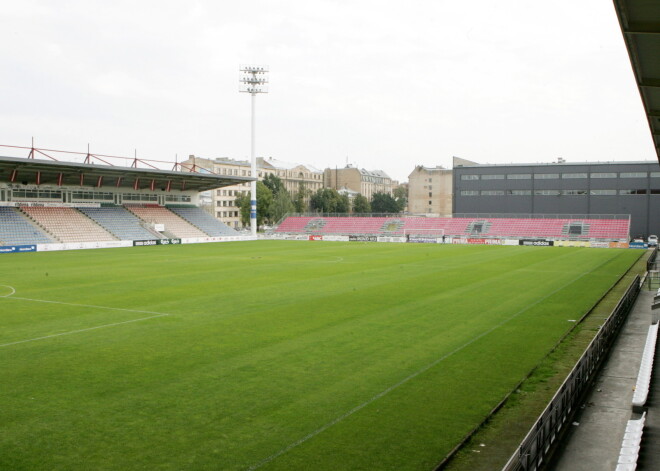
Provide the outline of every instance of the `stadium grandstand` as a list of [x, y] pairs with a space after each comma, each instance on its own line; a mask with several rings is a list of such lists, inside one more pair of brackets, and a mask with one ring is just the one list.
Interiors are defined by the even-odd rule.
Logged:
[[406, 217], [394, 216], [368, 217], [324, 217], [316, 215], [309, 216], [288, 216], [274, 230], [275, 234], [348, 236], [355, 235], [371, 235], [385, 237], [401, 237], [422, 236], [447, 239], [477, 238], [500, 239], [535, 239], [627, 243], [629, 239], [630, 216], [574, 217], [551, 216], [541, 217], [479, 217], [481, 216], [444, 218], [436, 217]]
[[[107, 247], [178, 242], [185, 238], [189, 242], [242, 240], [246, 238], [212, 216], [198, 206], [200, 192], [251, 181], [250, 177], [219, 175], [197, 168], [193, 165], [134, 158], [130, 159], [113, 156], [13, 146], [0, 146], [0, 151], [24, 156], [0, 157], [0, 246], [7, 251], [16, 251], [16, 247], [43, 245], [42, 250]], [[21, 247], [27, 252], [37, 247]]]

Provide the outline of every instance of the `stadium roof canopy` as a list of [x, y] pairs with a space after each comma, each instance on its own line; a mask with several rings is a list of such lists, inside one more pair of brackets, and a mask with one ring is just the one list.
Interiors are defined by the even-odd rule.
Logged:
[[613, 0], [619, 20], [630, 59], [651, 131], [657, 156], [660, 162], [660, 0]]
[[138, 168], [90, 163], [81, 163], [18, 157], [0, 157], [0, 182], [26, 184], [90, 187], [103, 188], [103, 187], [159, 190], [166, 191], [174, 190], [199, 192], [252, 181], [251, 177], [233, 177], [211, 173], [206, 170], [182, 167], [184, 171], [171, 171], [154, 168]]

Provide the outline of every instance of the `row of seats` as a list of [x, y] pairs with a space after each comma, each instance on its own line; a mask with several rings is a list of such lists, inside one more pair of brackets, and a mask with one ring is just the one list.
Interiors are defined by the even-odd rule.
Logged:
[[635, 471], [637, 466], [637, 462], [641, 445], [641, 440], [646, 418], [646, 412], [644, 412], [640, 419], [630, 419], [627, 423], [617, 463], [616, 471]]
[[22, 209], [30, 218], [60, 241], [65, 243], [74, 242], [90, 242], [116, 240], [117, 238], [74, 208], [66, 207], [23, 207]]
[[[488, 218], [484, 219], [466, 218], [441, 218], [419, 217], [388, 218], [376, 217], [309, 217], [289, 216], [274, 231], [282, 233], [349, 234], [371, 234], [388, 235], [419, 234], [436, 232], [448, 236], [463, 236], [470, 235], [494, 237], [541, 237], [560, 238], [629, 240], [629, 219], [545, 219], [515, 218]], [[580, 228], [579, 234], [574, 233], [574, 228]], [[475, 230], [476, 225], [480, 226], [480, 230]]]
[[126, 208], [142, 220], [150, 224], [163, 224], [165, 227], [165, 231], [177, 238], [199, 238], [208, 237], [208, 235], [171, 211], [168, 208], [155, 206], [139, 206], [127, 205]]
[[55, 241], [46, 233], [35, 225], [18, 210], [11, 207], [0, 207], [0, 246], [7, 245], [23, 245], [39, 243], [51, 243]]
[[649, 391], [653, 367], [655, 353], [655, 349], [658, 333], [658, 323], [651, 325], [648, 332], [643, 353], [632, 401], [634, 410], [639, 410], [644, 406], [647, 400]]
[[237, 236], [236, 232], [198, 207], [172, 208], [173, 210], [155, 205], [146, 206], [131, 206], [130, 211], [124, 207], [83, 207], [79, 208], [63, 207], [24, 207], [20, 209], [11, 207], [0, 207], [0, 245], [19, 245], [41, 243], [72, 242], [91, 242], [117, 240], [131, 240], [152, 239], [165, 237], [149, 227], [154, 224], [163, 224], [168, 235], [179, 238], [193, 237], [198, 238], [228, 236]]
[[214, 237], [231, 236], [235, 236], [239, 234], [236, 231], [214, 217], [199, 207], [190, 207], [175, 207], [169, 208], [170, 210], [207, 234]]
[[123, 207], [112, 207], [86, 208], [78, 208], [81, 212], [119, 239], [124, 240], [135, 240], [152, 239], [159, 236], [154, 231], [153, 233], [144, 227], [143, 228], [141, 220]]

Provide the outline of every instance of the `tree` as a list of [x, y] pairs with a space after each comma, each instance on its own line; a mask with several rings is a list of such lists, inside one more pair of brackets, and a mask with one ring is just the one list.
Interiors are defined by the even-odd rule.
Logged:
[[264, 185], [270, 189], [274, 197], [276, 195], [281, 191], [286, 191], [285, 187], [281, 179], [277, 176], [273, 174], [267, 174], [263, 180]]
[[403, 209], [394, 197], [386, 193], [375, 193], [372, 198], [371, 205], [372, 213], [398, 213]]
[[[266, 221], [270, 220], [270, 213], [273, 196], [272, 192], [265, 184], [258, 180], [257, 185], [257, 227], [261, 226]], [[235, 205], [240, 208], [242, 226], [250, 226], [250, 192], [244, 192], [236, 198]]]
[[367, 198], [361, 194], [357, 194], [353, 201], [353, 212], [358, 214], [369, 213], [371, 212], [371, 206]]
[[400, 185], [393, 190], [393, 195], [397, 202], [400, 208], [400, 212], [406, 208], [408, 200], [408, 186]]
[[273, 197], [270, 209], [270, 217], [273, 224], [279, 221], [288, 213], [294, 211], [294, 205], [289, 194], [289, 192], [282, 188], [281, 190], [276, 193]]
[[340, 213], [348, 213], [350, 212], [351, 204], [348, 195], [344, 194], [340, 194], [337, 203], [336, 207], [335, 212]]
[[335, 189], [325, 188], [319, 190], [311, 196], [310, 204], [312, 209], [324, 213], [347, 213], [350, 207], [350, 203], [346, 195], [342, 196]]
[[234, 203], [239, 209], [241, 217], [241, 223], [244, 227], [250, 225], [250, 197], [249, 192], [240, 192], [236, 198]]
[[310, 190], [307, 189], [304, 182], [300, 182], [298, 192], [294, 195], [293, 200], [294, 207], [295, 211], [299, 213], [303, 213], [307, 211], [308, 205], [305, 199], [309, 196]]

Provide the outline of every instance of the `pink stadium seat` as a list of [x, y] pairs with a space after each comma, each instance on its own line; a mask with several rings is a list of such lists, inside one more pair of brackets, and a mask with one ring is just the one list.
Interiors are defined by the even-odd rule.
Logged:
[[[379, 217], [304, 217], [292, 216], [287, 218], [274, 230], [278, 233], [342, 235], [355, 234], [386, 235], [397, 235], [435, 232], [449, 236], [469, 236], [503, 238], [540, 238], [588, 240], [593, 239], [622, 240], [627, 241], [629, 237], [630, 221], [626, 219], [551, 219], [511, 218], [438, 218], [416, 217], [389, 218]], [[471, 229], [474, 223], [481, 223], [482, 231], [472, 233]], [[570, 233], [569, 228], [573, 225], [581, 227], [581, 234]]]

